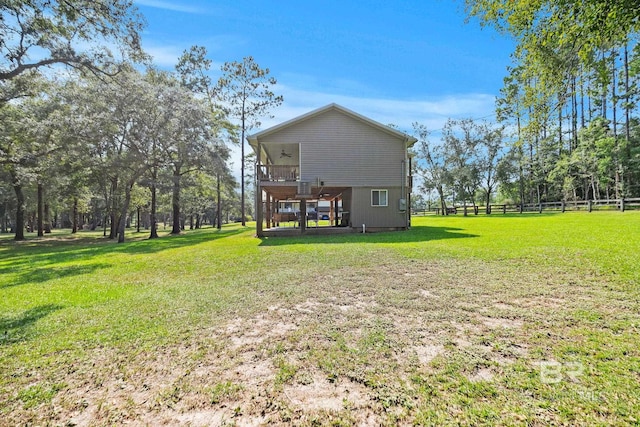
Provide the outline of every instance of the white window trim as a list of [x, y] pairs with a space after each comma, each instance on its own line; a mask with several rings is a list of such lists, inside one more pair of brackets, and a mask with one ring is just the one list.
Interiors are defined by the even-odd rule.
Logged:
[[[386, 189], [371, 189], [371, 206], [374, 207], [388, 207], [388, 190]], [[374, 204], [373, 201], [373, 193], [376, 192], [384, 192], [385, 194], [385, 204]]]

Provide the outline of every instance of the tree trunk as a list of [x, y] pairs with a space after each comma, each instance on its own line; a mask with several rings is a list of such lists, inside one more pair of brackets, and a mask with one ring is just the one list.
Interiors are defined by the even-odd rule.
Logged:
[[220, 230], [221, 228], [221, 221], [222, 217], [221, 208], [221, 189], [220, 176], [218, 173], [217, 178], [217, 229]]
[[574, 75], [572, 79], [572, 130], [571, 147], [571, 151], [577, 148], [578, 144], [578, 114], [577, 91], [576, 76]]
[[173, 222], [171, 234], [180, 234], [181, 230], [180, 223], [180, 170], [182, 168], [178, 165], [176, 165], [173, 172], [173, 189], [172, 198], [173, 218]]
[[123, 243], [125, 240], [125, 232], [127, 221], [127, 215], [131, 198], [131, 192], [137, 178], [131, 180], [127, 185], [125, 189], [125, 199], [122, 208], [120, 212], [120, 218], [118, 228], [118, 243]]
[[37, 188], [37, 237], [44, 237], [44, 225], [43, 227], [44, 219], [44, 191], [42, 183], [38, 183]]
[[617, 200], [621, 197], [622, 191], [621, 183], [619, 174], [620, 166], [619, 148], [617, 130], [617, 118], [616, 75], [616, 69], [615, 50], [611, 50], [612, 66], [611, 72], [612, 80], [611, 86], [612, 106], [612, 126], [615, 150], [614, 160], [614, 164], [616, 171], [616, 186], [615, 191]]
[[245, 215], [245, 140], [245, 101], [243, 96], [242, 112], [241, 123], [241, 162], [241, 215], [242, 217], [241, 222], [242, 226], [246, 226]]
[[[585, 128], [585, 108], [584, 101], [585, 97], [584, 84], [584, 71], [581, 67], [581, 72], [582, 76], [579, 81], [580, 81], [580, 105], [581, 129]], [[577, 136], [576, 134], [576, 138], [577, 140]]]
[[72, 210], [72, 234], [76, 233], [78, 228], [78, 200], [79, 199], [75, 198], [74, 199]]
[[45, 234], [50, 234], [51, 232], [51, 227], [50, 210], [50, 206], [48, 202], [44, 202], [44, 230]]
[[15, 233], [14, 240], [19, 241], [25, 240], [24, 230], [25, 228], [25, 199], [21, 184], [20, 184], [16, 175], [12, 173], [13, 177], [13, 186], [16, 196], [16, 216]]
[[490, 214], [490, 208], [491, 192], [489, 188], [488, 187], [486, 194], [486, 205], [485, 212], [486, 214]]
[[151, 186], [151, 201], [150, 224], [150, 234], [149, 238], [151, 239], [158, 238], [157, 227], [157, 192], [155, 182], [155, 173], [154, 176], [154, 182]]
[[6, 216], [7, 208], [7, 200], [5, 199], [1, 209], [0, 212], [0, 233], [6, 233], [7, 231], [7, 218], [6, 220], [7, 214]]
[[444, 191], [442, 185], [438, 185], [437, 189], [439, 195], [441, 208], [442, 210], [442, 215], [448, 215], [445, 198], [444, 195]]
[[138, 206], [136, 211], [137, 215], [136, 224], [136, 229], [137, 233], [140, 233], [141, 212], [141, 208], [142, 207]]
[[117, 236], [117, 223], [118, 225], [117, 216], [117, 199], [118, 179], [119, 178], [115, 177], [111, 179], [111, 201], [110, 224], [110, 230], [109, 239], [115, 239]]
[[626, 145], [626, 154], [628, 159], [632, 158], [631, 157], [630, 129], [630, 112], [632, 108], [630, 101], [630, 93], [629, 72], [628, 49], [627, 43], [625, 44], [624, 51], [624, 67], [625, 89], [625, 136], [627, 144]]
[[[558, 94], [558, 140], [559, 138], [558, 147], [558, 155], [562, 155], [563, 143], [563, 129], [562, 124], [563, 118], [562, 109], [564, 105], [564, 100], [560, 94]], [[569, 146], [569, 152], [571, 151]]]

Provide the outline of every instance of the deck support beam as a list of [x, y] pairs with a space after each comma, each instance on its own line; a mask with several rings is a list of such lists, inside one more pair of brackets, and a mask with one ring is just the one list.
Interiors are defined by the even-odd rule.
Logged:
[[271, 203], [272, 199], [271, 195], [267, 192], [266, 205], [266, 227], [267, 229], [271, 228], [271, 219], [273, 216], [271, 211], [272, 209], [272, 205]]
[[306, 207], [306, 203], [307, 199], [302, 198], [300, 201], [300, 221], [299, 219], [300, 229], [301, 233], [304, 233], [306, 230], [306, 218], [307, 214]]
[[[256, 233], [257, 237], [261, 238], [264, 236], [263, 231], [263, 205], [262, 198], [263, 192], [258, 174], [259, 166], [256, 166], [255, 176], [257, 177], [256, 182], [256, 210], [255, 214], [256, 226]], [[262, 146], [258, 142], [257, 159], [256, 165], [261, 165], [261, 156]], [[241, 142], [244, 144], [244, 141]], [[244, 217], [243, 222], [244, 224]]]

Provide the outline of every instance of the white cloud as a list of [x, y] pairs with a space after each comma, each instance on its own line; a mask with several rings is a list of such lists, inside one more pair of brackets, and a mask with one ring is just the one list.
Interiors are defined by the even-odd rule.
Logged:
[[188, 13], [196, 14], [203, 13], [203, 10], [192, 6], [188, 6], [180, 3], [170, 1], [156, 0], [136, 0], [135, 3], [139, 5], [161, 9], [174, 11]]
[[160, 67], [165, 68], [174, 68], [178, 61], [178, 59], [182, 54], [185, 49], [177, 46], [154, 46], [145, 45], [144, 48], [145, 52], [146, 52], [153, 57], [153, 64]]

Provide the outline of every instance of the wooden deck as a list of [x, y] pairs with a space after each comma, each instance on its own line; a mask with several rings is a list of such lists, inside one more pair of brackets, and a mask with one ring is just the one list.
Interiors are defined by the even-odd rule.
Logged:
[[[303, 235], [328, 235], [349, 234], [358, 231], [350, 227], [307, 227]], [[263, 230], [264, 237], [284, 237], [301, 236], [301, 229], [298, 227], [275, 227], [273, 228]]]

